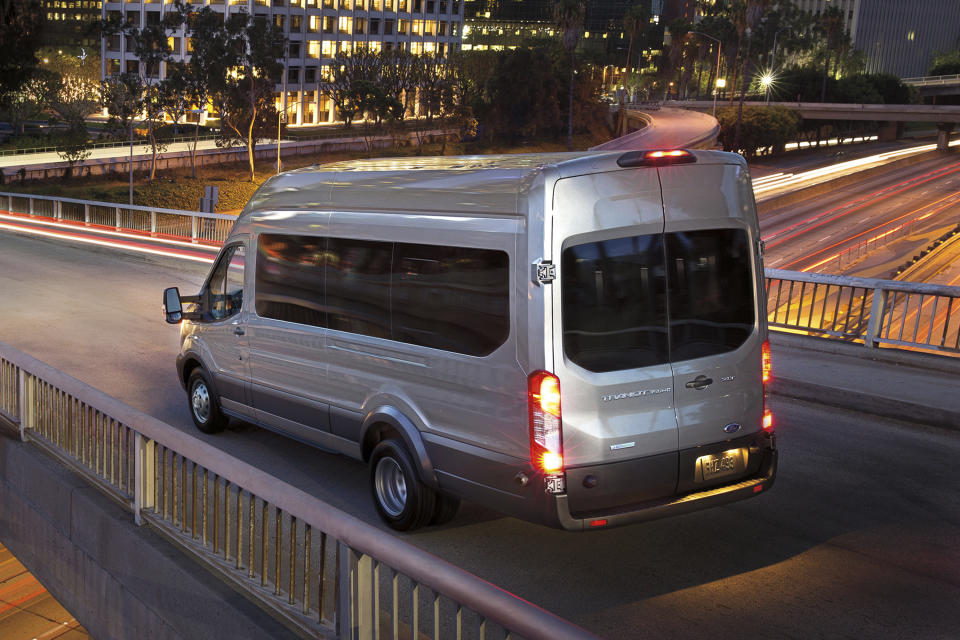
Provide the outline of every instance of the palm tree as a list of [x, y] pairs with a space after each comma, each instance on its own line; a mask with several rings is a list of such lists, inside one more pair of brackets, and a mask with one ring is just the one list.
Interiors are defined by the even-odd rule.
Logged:
[[586, 8], [584, 0], [554, 0], [554, 20], [561, 35], [562, 44], [569, 54], [570, 62], [570, 78], [568, 108], [568, 151], [572, 151], [573, 105], [575, 70], [575, 51], [579, 41], [584, 22]]
[[647, 6], [639, 3], [628, 8], [624, 16], [623, 21], [624, 30], [628, 35], [629, 39], [626, 68], [627, 75], [629, 74], [632, 60], [632, 50], [635, 38], [644, 34], [649, 24], [650, 18], [650, 14]]
[[843, 13], [838, 7], [830, 7], [821, 14], [818, 23], [819, 30], [823, 36], [825, 49], [824, 54], [824, 71], [821, 90], [821, 102], [825, 102], [827, 81], [829, 72], [831, 53], [835, 55], [835, 68], [839, 63], [841, 54], [845, 52], [845, 45], [849, 40], [844, 30]]

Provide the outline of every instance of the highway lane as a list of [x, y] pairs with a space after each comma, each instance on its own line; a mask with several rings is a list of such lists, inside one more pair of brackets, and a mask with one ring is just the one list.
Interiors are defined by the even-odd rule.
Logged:
[[[761, 228], [767, 247], [765, 265], [774, 268], [832, 273], [861, 272], [865, 266], [856, 260], [863, 252], [863, 242], [872, 248], [902, 237], [914, 237], [914, 243], [900, 241], [898, 251], [908, 256], [914, 246], [923, 246], [925, 237], [937, 235], [960, 221], [960, 160], [953, 156], [945, 156], [918, 163], [909, 169], [894, 170], [811, 198], [801, 203], [765, 213], [761, 217]], [[884, 260], [903, 260], [903, 255], [884, 255]], [[884, 278], [890, 274], [871, 274]], [[897, 265], [890, 263], [890, 272]]]
[[[952, 637], [960, 624], [960, 578], [955, 569], [960, 563], [960, 506], [953, 469], [960, 456], [960, 434], [888, 422], [775, 398], [773, 403], [783, 456], [778, 483], [769, 494], [727, 507], [632, 527], [578, 534], [546, 529], [467, 505], [450, 525], [404, 536], [409, 541], [607, 638], [688, 637], [708, 632], [713, 638], [843, 636], [889, 638]], [[179, 428], [193, 431], [173, 366], [178, 332], [160, 318], [160, 292], [168, 285], [195, 292], [204, 277], [205, 265], [31, 238], [0, 230], [0, 340], [23, 350]], [[367, 521], [379, 526], [367, 491], [364, 465], [316, 451], [252, 426], [236, 424], [224, 434], [201, 438]]]

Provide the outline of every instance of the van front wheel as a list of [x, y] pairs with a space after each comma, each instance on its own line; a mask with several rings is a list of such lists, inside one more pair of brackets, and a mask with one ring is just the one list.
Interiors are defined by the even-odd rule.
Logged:
[[226, 427], [227, 419], [221, 411], [219, 400], [209, 380], [208, 374], [202, 368], [198, 367], [192, 371], [188, 379], [188, 400], [191, 416], [195, 425], [201, 432], [211, 434], [221, 432]]
[[436, 493], [419, 480], [411, 458], [402, 442], [396, 439], [388, 439], [381, 442], [374, 448], [370, 460], [370, 476], [372, 493], [379, 516], [392, 528], [399, 531], [412, 530], [429, 524], [434, 514], [436, 499]]

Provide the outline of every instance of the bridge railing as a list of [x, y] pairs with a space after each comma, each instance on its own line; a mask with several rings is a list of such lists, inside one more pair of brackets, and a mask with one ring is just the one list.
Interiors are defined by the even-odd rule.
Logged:
[[549, 640], [595, 638], [589, 633], [387, 533], [361, 521], [204, 442], [136, 410], [0, 342], [0, 420], [18, 429], [21, 437], [53, 455], [126, 507], [138, 524], [147, 523], [272, 612], [288, 626], [307, 636], [346, 639], [449, 637], [478, 639], [520, 637]]
[[171, 209], [83, 200], [53, 196], [45, 196], [20, 193], [0, 192], [0, 208], [11, 213], [49, 218], [58, 222], [87, 225], [163, 238], [218, 245], [225, 240], [235, 220], [235, 215]]
[[960, 355], [960, 287], [766, 269], [766, 283], [769, 325], [772, 329], [864, 344], [868, 347], [888, 346], [939, 353], [950, 356]]
[[910, 84], [918, 86], [954, 84], [960, 84], [960, 74], [955, 74], [951, 75], [947, 75], [905, 78], [902, 81], [906, 84]]

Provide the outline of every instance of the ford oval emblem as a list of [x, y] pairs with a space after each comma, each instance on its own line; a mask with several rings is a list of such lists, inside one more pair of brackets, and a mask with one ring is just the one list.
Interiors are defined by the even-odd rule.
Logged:
[[741, 428], [741, 425], [738, 423], [731, 423], [726, 425], [723, 429], [726, 433], [730, 434], [738, 432]]

